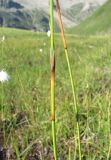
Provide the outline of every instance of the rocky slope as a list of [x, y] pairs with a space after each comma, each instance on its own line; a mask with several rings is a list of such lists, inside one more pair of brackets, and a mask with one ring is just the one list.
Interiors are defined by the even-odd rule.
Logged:
[[[43, 0], [45, 1], [37, 0], [0, 0], [0, 25], [3, 26], [13, 27], [27, 29], [32, 29], [42, 31], [47, 31], [49, 27], [49, 0]], [[60, 0], [61, 9], [64, 23], [65, 25], [65, 27], [69, 27], [73, 26], [77, 24], [95, 11], [99, 6], [103, 4], [106, 0], [64, 0]], [[57, 14], [55, 9], [56, 30], [57, 28]]]

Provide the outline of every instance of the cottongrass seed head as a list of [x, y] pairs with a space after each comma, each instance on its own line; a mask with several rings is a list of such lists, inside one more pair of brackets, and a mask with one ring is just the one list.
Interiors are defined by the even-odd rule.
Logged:
[[3, 35], [1, 39], [1, 42], [4, 42], [5, 40], [5, 36]]
[[46, 43], [44, 41], [44, 46], [46, 46]]
[[47, 35], [49, 38], [51, 35], [51, 34], [50, 30], [48, 30]]
[[42, 53], [43, 51], [43, 49], [38, 50]]
[[2, 70], [0, 72], [0, 82], [3, 83], [7, 81], [9, 81], [10, 77], [6, 71]]

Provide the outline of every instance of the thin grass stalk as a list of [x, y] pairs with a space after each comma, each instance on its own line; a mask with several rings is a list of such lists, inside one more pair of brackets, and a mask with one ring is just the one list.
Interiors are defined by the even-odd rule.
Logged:
[[55, 59], [54, 44], [54, 1], [52, 0], [50, 0], [50, 26], [51, 36], [50, 40], [51, 38], [50, 51], [50, 55], [51, 71], [51, 112], [52, 116], [51, 114], [52, 126], [52, 133], [53, 143], [54, 159], [57, 160], [57, 153], [56, 138], [56, 133], [55, 118]]
[[56, 0], [56, 4], [59, 20], [60, 24], [60, 28], [63, 42], [64, 46], [65, 53], [68, 67], [69, 71], [69, 72], [71, 83], [73, 95], [74, 105], [75, 114], [77, 126], [77, 132], [78, 144], [79, 156], [79, 160], [82, 160], [81, 148], [80, 133], [80, 128], [78, 116], [78, 108], [77, 103], [76, 90], [76, 86], [73, 78], [72, 71], [71, 67], [68, 53], [68, 49], [67, 42], [65, 37], [64, 28], [62, 20], [61, 11], [60, 7], [59, 2], [60, 1]]
[[4, 117], [4, 108], [3, 104], [4, 98], [4, 92], [3, 83], [1, 83], [2, 87], [2, 92], [1, 90], [2, 95], [1, 96], [1, 100], [2, 112], [2, 116], [1, 116], [3, 121]]
[[109, 114], [107, 114], [108, 120], [108, 130], [109, 144], [107, 158], [107, 160], [109, 160], [111, 157], [110, 158], [111, 154], [111, 128], [110, 130], [111, 126], [111, 123], [110, 125], [111, 118], [110, 117], [111, 115], [110, 110], [111, 104], [109, 98], [110, 100], [110, 95], [109, 90], [107, 94], [108, 104], [108, 109], [107, 113]]
[[74, 158], [72, 159], [76, 160], [77, 158], [76, 159], [77, 155], [76, 157], [77, 153], [77, 148], [76, 150], [77, 146], [77, 141], [76, 141], [74, 149]]
[[71, 160], [71, 147], [69, 145], [69, 149], [68, 160]]

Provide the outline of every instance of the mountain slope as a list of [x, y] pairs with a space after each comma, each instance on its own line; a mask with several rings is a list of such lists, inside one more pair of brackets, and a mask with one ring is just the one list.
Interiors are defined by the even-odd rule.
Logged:
[[[47, 31], [49, 28], [49, 0], [42, 1], [40, 0], [0, 0], [0, 26], [11, 27], [27, 29], [42, 31]], [[71, 27], [76, 25], [82, 21], [88, 16], [92, 14], [99, 6], [103, 4], [106, 0], [66, 0], [60, 0], [61, 11], [64, 24], [64, 25], [66, 28]], [[56, 32], [58, 29], [58, 17], [56, 9], [55, 10], [54, 14], [55, 16], [55, 24]]]
[[108, 1], [99, 9], [90, 17], [88, 18], [83, 22], [79, 25], [75, 27], [70, 30], [71, 33], [84, 34], [96, 34], [100, 33], [99, 34], [111, 32], [111, 0]]

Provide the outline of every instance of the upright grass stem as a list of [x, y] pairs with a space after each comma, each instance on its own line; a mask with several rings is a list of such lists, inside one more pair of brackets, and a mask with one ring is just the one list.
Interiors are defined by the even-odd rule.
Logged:
[[68, 48], [65, 36], [63, 24], [62, 20], [61, 11], [59, 3], [59, 0], [56, 0], [56, 4], [59, 20], [60, 24], [60, 28], [63, 42], [64, 46], [65, 53], [68, 67], [69, 71], [69, 74], [71, 82], [72, 90], [73, 94], [74, 106], [75, 113], [77, 126], [77, 130], [78, 144], [79, 156], [79, 160], [82, 160], [81, 148], [80, 135], [80, 128], [78, 116], [78, 108], [77, 103], [76, 92], [76, 88], [73, 78], [72, 71], [69, 58], [68, 52]]
[[54, 1], [52, 0], [50, 0], [50, 23], [51, 39], [50, 50], [50, 54], [51, 70], [51, 110], [52, 114], [51, 118], [52, 122], [52, 133], [53, 143], [54, 159], [57, 160], [57, 154], [56, 139], [56, 133], [55, 118], [55, 60], [54, 45]]
[[108, 112], [107, 116], [108, 120], [107, 119], [108, 123], [108, 128], [107, 126], [108, 130], [109, 144], [107, 156], [107, 160], [109, 160], [111, 157], [110, 158], [111, 154], [111, 123], [110, 125], [111, 117], [110, 119], [111, 115], [110, 110], [111, 103], [109, 99], [110, 99], [110, 92], [108, 92], [107, 95], [108, 105], [108, 109], [107, 114]]

